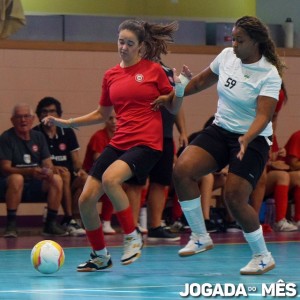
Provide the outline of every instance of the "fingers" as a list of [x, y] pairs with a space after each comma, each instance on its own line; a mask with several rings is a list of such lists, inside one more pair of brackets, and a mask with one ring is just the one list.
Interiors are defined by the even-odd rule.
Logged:
[[190, 80], [192, 78], [193, 74], [188, 67], [189, 66], [183, 65], [182, 69], [181, 74], [186, 77]]

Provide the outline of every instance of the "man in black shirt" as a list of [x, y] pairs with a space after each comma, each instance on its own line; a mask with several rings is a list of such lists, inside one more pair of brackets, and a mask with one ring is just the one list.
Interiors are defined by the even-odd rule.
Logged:
[[0, 138], [0, 166], [2, 175], [1, 180], [5, 188], [5, 194], [4, 195], [7, 207], [7, 224], [4, 237], [17, 237], [17, 233], [16, 214], [18, 206], [24, 197], [32, 197], [36, 196], [41, 197], [46, 194], [48, 205], [48, 211], [46, 220], [43, 230], [43, 235], [48, 236], [61, 236], [69, 234], [59, 226], [56, 222], [57, 213], [62, 200], [62, 181], [59, 175], [53, 174], [53, 166], [45, 139], [42, 134], [31, 129], [33, 123], [34, 117], [32, 110], [28, 104], [19, 104], [14, 107], [11, 119], [13, 127], [5, 131]]
[[[78, 199], [87, 178], [87, 173], [82, 168], [82, 163], [79, 156], [79, 145], [74, 130], [70, 128], [62, 128], [54, 126], [49, 126], [42, 123], [33, 128], [43, 133], [46, 139], [49, 149], [54, 167], [54, 173], [59, 174], [63, 181], [63, 189], [62, 206], [65, 214], [62, 223], [65, 227], [71, 236], [81, 236], [85, 235], [85, 230], [78, 224], [76, 220], [79, 216]], [[36, 109], [36, 113], [40, 121], [44, 118], [49, 115], [56, 117], [61, 117], [62, 113], [61, 103], [56, 99], [52, 97], [45, 97], [39, 101]]]

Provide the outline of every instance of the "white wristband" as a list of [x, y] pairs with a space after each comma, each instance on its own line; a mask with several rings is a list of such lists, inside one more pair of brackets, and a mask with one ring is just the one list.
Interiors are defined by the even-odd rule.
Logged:
[[177, 77], [179, 78], [181, 83], [184, 87], [185, 88], [190, 81], [191, 80], [187, 78], [187, 77], [180, 73], [181, 74]]
[[175, 86], [175, 93], [176, 97], [183, 97], [184, 95], [185, 86], [181, 83], [177, 83], [176, 81]]

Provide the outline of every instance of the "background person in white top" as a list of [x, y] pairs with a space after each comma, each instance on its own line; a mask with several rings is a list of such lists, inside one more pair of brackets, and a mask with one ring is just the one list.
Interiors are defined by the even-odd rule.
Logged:
[[[272, 127], [271, 120], [277, 103], [281, 82], [281, 77], [284, 66], [276, 53], [274, 44], [267, 28], [258, 18], [246, 16], [237, 20], [232, 31], [232, 48], [227, 48], [222, 51], [209, 66], [193, 78], [185, 89], [185, 95], [190, 95], [201, 91], [217, 83], [218, 97], [218, 105], [214, 123], [202, 131], [183, 152], [178, 159], [173, 172], [174, 183], [181, 206], [192, 232], [189, 243], [178, 252], [180, 256], [192, 255], [213, 248], [213, 243], [206, 230], [201, 209], [199, 182], [204, 175], [220, 170], [228, 164], [229, 168], [224, 195], [226, 203], [232, 214], [243, 230], [244, 236], [249, 244], [253, 254], [252, 260], [239, 272], [243, 275], [248, 274], [262, 274], [274, 268], [275, 262], [266, 246], [257, 213], [248, 203], [249, 197], [257, 182], [263, 170], [268, 157], [269, 148], [271, 143]], [[156, 102], [156, 106], [164, 105], [168, 107], [169, 102]]]

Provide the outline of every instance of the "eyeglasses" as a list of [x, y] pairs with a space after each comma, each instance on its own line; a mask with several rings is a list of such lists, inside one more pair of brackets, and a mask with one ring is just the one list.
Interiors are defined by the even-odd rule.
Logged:
[[28, 120], [32, 118], [33, 118], [33, 116], [29, 114], [24, 114], [26, 115], [14, 115], [13, 118], [18, 120], [22, 120], [23, 119]]
[[49, 114], [53, 113], [57, 113], [57, 110], [55, 109], [42, 109], [41, 112], [42, 114], [46, 114], [51, 113]]

